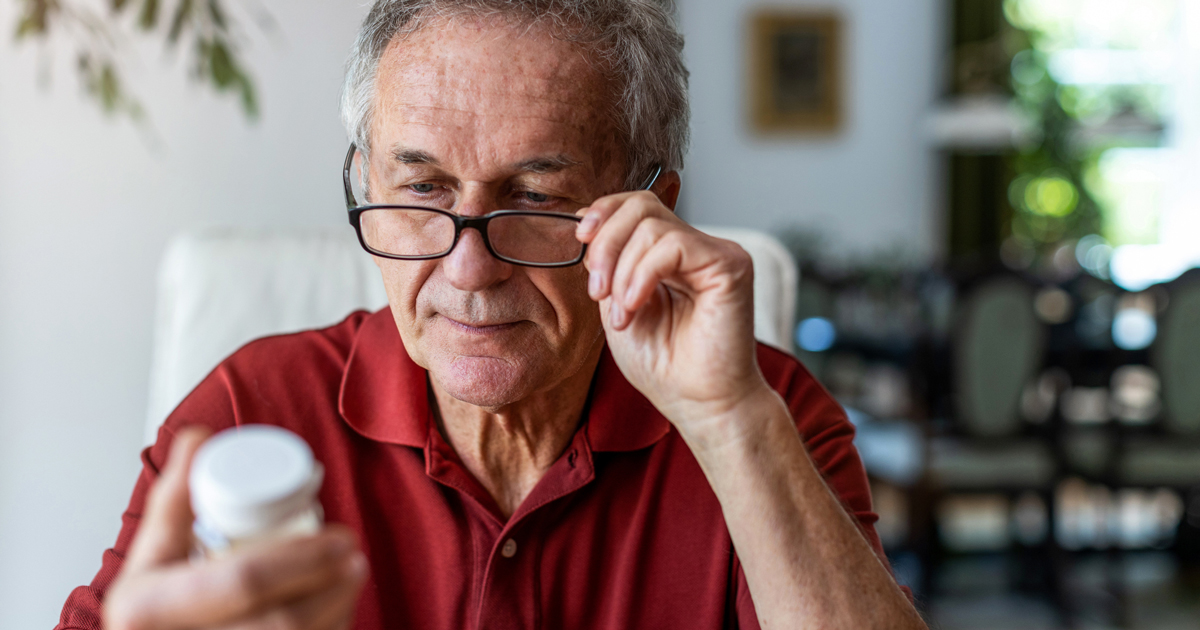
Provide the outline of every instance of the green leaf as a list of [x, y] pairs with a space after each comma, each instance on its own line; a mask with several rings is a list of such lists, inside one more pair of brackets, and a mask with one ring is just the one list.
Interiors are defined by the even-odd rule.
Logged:
[[98, 61], [88, 52], [81, 52], [77, 58], [77, 68], [87, 93], [98, 101], [103, 111], [109, 115], [118, 111], [125, 100], [120, 80], [116, 68], [110, 60]]
[[227, 30], [227, 23], [223, 9], [221, 8], [219, 0], [208, 0], [208, 8], [212, 20], [219, 30]]
[[111, 63], [104, 63], [101, 69], [99, 80], [98, 94], [103, 106], [107, 112], [115, 112], [122, 101], [122, 92], [120, 82], [115, 70]]
[[259, 112], [256, 93], [252, 82], [245, 74], [240, 75], [239, 87], [243, 109], [248, 118], [257, 119]]
[[202, 79], [206, 78], [210, 80], [215, 88], [220, 92], [233, 91], [238, 94], [242, 108], [248, 118], [257, 119], [259, 112], [257, 94], [252, 80], [239, 64], [233, 48], [224, 38], [217, 36], [210, 39], [201, 39], [197, 43], [198, 64], [196, 68], [197, 75]]
[[217, 87], [221, 89], [228, 89], [237, 81], [239, 74], [229, 50], [223, 41], [218, 39], [213, 41], [209, 49], [209, 59], [211, 75]]
[[52, 0], [25, 0], [26, 8], [24, 13], [19, 19], [15, 37], [19, 40], [34, 35], [45, 35], [48, 30], [49, 21], [52, 10], [56, 11], [60, 9], [56, 3], [52, 6]]
[[139, 26], [144, 30], [149, 30], [153, 29], [157, 22], [159, 5], [158, 0], [144, 0], [139, 14], [138, 21]]
[[191, 19], [193, 0], [181, 0], [177, 6], [173, 15], [168, 37], [168, 43], [172, 45], [177, 43], [185, 26]]
[[39, 28], [36, 22], [28, 16], [26, 16], [19, 20], [15, 35], [15, 39], [20, 40], [24, 38], [35, 34], [39, 32]]

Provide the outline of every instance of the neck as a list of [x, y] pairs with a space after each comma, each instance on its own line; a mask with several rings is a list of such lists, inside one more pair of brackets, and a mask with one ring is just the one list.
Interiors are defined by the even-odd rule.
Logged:
[[494, 409], [486, 409], [453, 398], [431, 378], [430, 383], [438, 429], [460, 458], [467, 469], [491, 495], [506, 518], [512, 515], [570, 443], [579, 425], [591, 382], [603, 348], [601, 344], [588, 358], [582, 368], [559, 383], [516, 402]]

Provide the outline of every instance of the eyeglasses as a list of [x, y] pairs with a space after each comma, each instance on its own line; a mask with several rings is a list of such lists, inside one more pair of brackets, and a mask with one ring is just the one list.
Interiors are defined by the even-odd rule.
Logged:
[[[428, 260], [446, 256], [453, 250], [465, 229], [474, 228], [479, 232], [489, 253], [496, 258], [511, 264], [534, 267], [565, 267], [579, 264], [586, 252], [586, 246], [575, 238], [576, 228], [582, 217], [558, 212], [515, 210], [498, 210], [479, 217], [462, 216], [443, 209], [418, 206], [381, 204], [357, 205], [351, 183], [351, 170], [357, 147], [351, 143], [343, 167], [343, 183], [350, 223], [355, 229], [362, 247], [372, 255], [399, 260]], [[654, 172], [640, 189], [647, 190], [654, 184], [661, 173], [661, 166], [656, 166]]]

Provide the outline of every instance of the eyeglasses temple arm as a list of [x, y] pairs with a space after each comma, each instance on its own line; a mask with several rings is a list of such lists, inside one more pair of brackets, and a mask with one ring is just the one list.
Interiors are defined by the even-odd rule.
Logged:
[[656, 165], [654, 173], [649, 177], [646, 183], [639, 188], [639, 190], [650, 190], [660, 176], [662, 172], [662, 165]]
[[343, 173], [344, 193], [348, 211], [354, 209], [357, 205], [353, 192], [351, 181], [351, 172], [354, 156], [357, 152], [357, 148], [355, 144], [351, 143], [344, 162]]

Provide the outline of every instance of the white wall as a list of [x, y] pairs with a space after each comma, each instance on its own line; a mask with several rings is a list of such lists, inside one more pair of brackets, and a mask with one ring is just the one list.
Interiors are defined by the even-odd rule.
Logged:
[[[920, 136], [921, 121], [937, 95], [937, 66], [943, 41], [942, 0], [768, 0], [681, 0], [681, 23], [687, 39], [685, 48], [692, 75], [693, 145], [684, 173], [683, 211], [692, 222], [751, 226], [766, 229], [800, 227], [824, 235], [824, 246], [835, 255], [859, 256], [880, 249], [898, 248], [921, 260], [937, 254], [940, 246], [934, 156]], [[763, 5], [835, 8], [844, 19], [846, 105], [843, 131], [830, 137], [764, 139], [751, 132], [745, 112], [747, 14], [751, 8]]]
[[112, 544], [139, 466], [138, 453], [146, 405], [155, 271], [166, 240], [179, 230], [202, 224], [343, 224], [345, 211], [340, 189], [340, 166], [347, 144], [336, 113], [342, 64], [365, 9], [360, 1], [270, 0], [264, 3], [280, 24], [280, 38], [266, 38], [247, 22], [249, 60], [261, 91], [262, 119], [247, 125], [233, 100], [218, 98], [187, 81], [181, 59], [170, 64], [159, 43], [137, 46], [142, 61], [129, 57], [130, 80], [150, 114], [159, 141], [156, 149], [126, 121], [108, 120], [80, 94], [67, 47], [55, 44], [52, 89], [37, 90], [37, 48], [10, 43], [18, 2], [0, 1], [0, 268], [0, 628], [51, 628], [71, 587], [91, 581], [103, 549]]
[[[0, 628], [51, 627], [70, 589], [91, 579], [104, 548], [111, 544], [136, 474], [149, 368], [156, 263], [170, 234], [203, 224], [303, 225], [340, 224], [344, 219], [338, 174], [346, 143], [335, 112], [342, 62], [365, 8], [360, 1], [266, 0], [280, 27], [279, 42], [251, 33], [249, 60], [261, 90], [262, 120], [251, 126], [243, 121], [234, 103], [188, 83], [178, 62], [168, 64], [158, 45], [134, 45], [144, 61], [129, 64], [133, 87], [149, 111], [159, 142], [154, 148], [126, 121], [105, 119], [81, 94], [70, 67], [69, 47], [56, 46], [52, 89], [37, 90], [37, 48], [8, 43], [18, 3], [0, 0], [0, 317]], [[933, 249], [931, 160], [916, 137], [915, 125], [932, 94], [937, 31], [936, 0], [844, 0], [850, 46], [850, 102], [845, 132], [830, 140], [764, 142], [749, 137], [740, 112], [744, 0], [681, 0], [692, 74], [695, 142], [685, 178], [687, 215], [695, 221], [771, 228], [797, 223], [825, 230], [836, 248], [854, 252], [901, 241], [926, 254]]]

